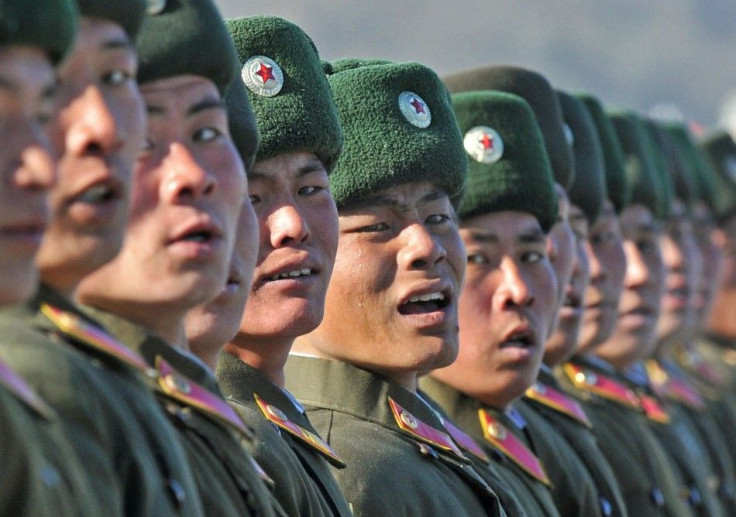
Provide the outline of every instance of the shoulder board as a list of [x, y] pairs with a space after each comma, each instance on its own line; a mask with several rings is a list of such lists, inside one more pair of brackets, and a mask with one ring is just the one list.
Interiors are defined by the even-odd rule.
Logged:
[[0, 361], [0, 383], [18, 399], [41, 416], [47, 419], [52, 419], [53, 411], [25, 380], [4, 363]]
[[571, 363], [566, 363], [563, 368], [567, 376], [578, 389], [591, 392], [603, 398], [614, 401], [634, 409], [641, 409], [641, 404], [639, 399], [634, 392], [622, 383], [603, 374], [597, 373], [580, 367]]
[[140, 355], [123, 344], [103, 330], [88, 323], [78, 316], [47, 304], [41, 304], [41, 311], [63, 334], [88, 347], [123, 362], [149, 376], [153, 373], [151, 368]]
[[287, 415], [277, 407], [268, 403], [262, 398], [258, 394], [254, 393], [254, 397], [257, 404], [267, 420], [284, 430], [324, 456], [330, 463], [339, 468], [344, 468], [345, 464], [336, 452], [318, 435], [288, 419]]
[[548, 486], [552, 486], [549, 478], [541, 462], [533, 452], [519, 439], [501, 423], [489, 412], [483, 409], [479, 409], [478, 414], [485, 439], [498, 450], [515, 463], [530, 476]]
[[670, 422], [670, 417], [668, 413], [655, 398], [648, 395], [642, 394], [640, 397], [641, 404], [647, 418], [658, 423], [667, 424]]
[[651, 381], [652, 387], [655, 391], [660, 396], [686, 405], [699, 411], [704, 409], [706, 405], [700, 394], [684, 380], [675, 378], [669, 375], [667, 371], [655, 360], [650, 360], [645, 363]]
[[576, 401], [567, 395], [558, 390], [539, 381], [538, 381], [526, 390], [525, 395], [528, 398], [553, 409], [567, 416], [591, 429], [592, 425], [582, 406]]
[[159, 388], [166, 396], [182, 404], [193, 408], [212, 419], [225, 424], [249, 438], [253, 438], [253, 433], [245, 424], [235, 411], [224, 399], [180, 373], [161, 357], [156, 358], [156, 369], [159, 375], [158, 382]]
[[460, 447], [462, 449], [474, 455], [485, 463], [490, 461], [489, 457], [478, 443], [469, 435], [452, 423], [443, 418], [442, 421], [444, 427], [452, 438]]
[[461, 451], [452, 439], [449, 434], [436, 429], [418, 419], [407, 410], [402, 407], [390, 397], [388, 397], [388, 402], [395, 420], [400, 429], [414, 438], [432, 445], [461, 458], [465, 458]]

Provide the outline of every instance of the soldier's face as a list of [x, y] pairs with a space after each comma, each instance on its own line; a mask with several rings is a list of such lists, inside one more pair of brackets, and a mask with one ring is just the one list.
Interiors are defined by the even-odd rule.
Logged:
[[603, 211], [589, 231], [589, 240], [586, 251], [589, 260], [591, 276], [589, 285], [585, 294], [585, 307], [578, 348], [585, 353], [609, 337], [614, 330], [618, 311], [618, 305], [623, 287], [623, 280], [626, 268], [626, 263], [621, 232], [618, 218], [611, 203], [606, 201]]
[[80, 287], [80, 296], [104, 308], [114, 307], [114, 312], [155, 330], [161, 321], [182, 318], [186, 312], [199, 304], [213, 299], [226, 285], [238, 221], [247, 190], [247, 182], [243, 165], [230, 137], [225, 106], [215, 85], [204, 77], [184, 75], [150, 82], [141, 87], [149, 117], [146, 145], [135, 167], [129, 219], [123, 249], [113, 261], [90, 277]]
[[44, 130], [48, 119], [53, 115], [54, 71], [46, 56], [40, 51], [30, 47], [14, 46], [0, 49], [0, 166], [2, 178], [0, 189], [0, 304], [18, 302], [28, 297], [36, 286], [38, 274], [34, 262], [49, 215], [47, 194], [55, 178], [55, 169]]
[[249, 196], [258, 220], [260, 235], [257, 264], [250, 293], [236, 342], [247, 340], [250, 346], [262, 340], [284, 339], [289, 341], [314, 329], [322, 321], [326, 293], [332, 272], [337, 248], [338, 232], [337, 210], [329, 188], [328, 175], [322, 163], [313, 153], [300, 152], [283, 155], [257, 162], [249, 173]]
[[548, 259], [546, 237], [536, 219], [528, 213], [505, 211], [478, 216], [462, 222], [461, 235], [467, 251], [467, 272], [459, 306], [460, 347], [457, 359], [453, 364], [432, 374], [465, 392], [495, 407], [504, 407], [520, 395], [536, 379], [551, 315], [548, 307], [556, 302], [557, 295], [556, 277]]
[[650, 210], [641, 204], [635, 204], [627, 207], [621, 214], [621, 223], [627, 264], [623, 291], [619, 305], [619, 315], [615, 331], [611, 337], [595, 349], [595, 353], [618, 367], [623, 368], [649, 354], [654, 344], [657, 319], [659, 315], [659, 302], [663, 293], [665, 272], [659, 245], [661, 232], [661, 226], [654, 218]]
[[569, 358], [576, 351], [583, 313], [584, 297], [590, 278], [590, 268], [586, 251], [588, 244], [588, 222], [582, 210], [575, 205], [571, 205], [569, 213], [570, 225], [574, 236], [575, 258], [571, 277], [565, 288], [563, 302], [559, 312], [558, 322], [551, 337], [546, 341], [543, 362], [551, 367]]
[[447, 195], [428, 183], [411, 183], [387, 189], [369, 197], [354, 206], [340, 210], [339, 224], [340, 238], [333, 276], [327, 293], [325, 317], [319, 328], [304, 339], [326, 356], [340, 359], [384, 374], [402, 383], [410, 383], [418, 371], [446, 365], [454, 359], [457, 349], [457, 302], [465, 266], [465, 255]]
[[694, 329], [696, 321], [696, 304], [699, 288], [698, 282], [701, 266], [700, 255], [693, 236], [692, 226], [684, 204], [676, 198], [672, 205], [672, 213], [665, 226], [660, 242], [662, 255], [667, 272], [665, 283], [665, 290], [661, 305], [661, 314], [657, 326], [657, 339], [665, 346], [678, 340]]
[[58, 181], [51, 194], [52, 220], [44, 239], [38, 260], [43, 279], [60, 290], [68, 292], [87, 274], [113, 258], [120, 249], [124, 232], [132, 166], [142, 146], [145, 133], [145, 117], [141, 96], [136, 82], [137, 58], [132, 44], [120, 26], [103, 20], [81, 17], [76, 43], [70, 54], [58, 70], [59, 86], [59, 112], [50, 125], [52, 143], [60, 157]]
[[697, 300], [697, 323], [701, 328], [707, 320], [718, 288], [722, 279], [722, 271], [723, 253], [725, 242], [725, 236], [722, 230], [717, 227], [712, 212], [709, 207], [701, 202], [697, 202], [694, 207], [692, 215], [692, 220], [694, 237], [702, 259], [702, 267], [699, 279], [699, 296]]
[[575, 261], [576, 251], [575, 240], [569, 219], [570, 202], [565, 191], [560, 185], [555, 184], [558, 197], [558, 220], [547, 235], [548, 247], [548, 255], [557, 279], [558, 290], [556, 303], [549, 309], [554, 313], [550, 320], [550, 334], [557, 327], [559, 312], [566, 296], [565, 290], [569, 283]]

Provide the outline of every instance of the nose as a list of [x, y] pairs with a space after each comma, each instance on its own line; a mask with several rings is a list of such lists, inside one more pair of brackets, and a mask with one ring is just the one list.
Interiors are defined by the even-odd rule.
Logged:
[[590, 270], [590, 283], [602, 283], [607, 277], [607, 273], [590, 242], [586, 241], [585, 246], [585, 253], [587, 257]]
[[310, 237], [311, 233], [307, 222], [298, 207], [294, 202], [289, 201], [281, 203], [271, 211], [266, 220], [265, 230], [269, 236], [271, 245], [275, 249], [296, 242], [304, 242]]
[[427, 269], [433, 267], [442, 261], [446, 259], [446, 251], [430, 233], [423, 224], [416, 223], [408, 225], [401, 233], [402, 241], [403, 244], [398, 256], [399, 264], [408, 269]]
[[99, 88], [94, 85], [89, 85], [63, 110], [62, 119], [68, 124], [65, 137], [66, 151], [78, 156], [91, 155], [104, 155], [115, 151], [121, 147], [123, 138], [119, 131], [115, 115], [110, 108]]
[[217, 185], [215, 177], [210, 171], [201, 166], [194, 155], [185, 145], [178, 142], [172, 142], [169, 146], [167, 155], [161, 163], [166, 172], [165, 180], [161, 183], [164, 190], [163, 197], [171, 202], [189, 201], [210, 196], [215, 192]]
[[47, 190], [52, 186], [56, 178], [55, 162], [48, 150], [48, 143], [42, 129], [37, 123], [23, 120], [18, 120], [14, 125], [15, 133], [20, 139], [17, 143], [17, 147], [12, 142], [6, 142], [6, 149], [16, 148], [18, 152], [18, 162], [13, 177], [13, 182], [17, 188], [33, 190]]
[[502, 310], [510, 306], [526, 307], [534, 304], [534, 298], [516, 262], [509, 256], [503, 257], [499, 266], [502, 275], [501, 282], [496, 291], [494, 298], [497, 310]]
[[649, 280], [652, 273], [649, 268], [635, 242], [625, 241], [624, 246], [627, 264], [625, 278], [625, 287], [631, 288], [646, 284]]

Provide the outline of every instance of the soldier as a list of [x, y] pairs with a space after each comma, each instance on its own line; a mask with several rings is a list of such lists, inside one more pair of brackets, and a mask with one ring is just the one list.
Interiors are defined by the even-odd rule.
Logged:
[[328, 78], [345, 131], [345, 147], [329, 179], [339, 216], [339, 240], [335, 265], [326, 297], [324, 320], [314, 331], [297, 339], [285, 368], [286, 386], [306, 407], [313, 425], [348, 466], [333, 473], [357, 515], [395, 514], [412, 515], [503, 515], [495, 494], [473, 468], [448, 433], [439, 415], [416, 393], [418, 374], [453, 361], [457, 344], [457, 301], [466, 263], [449, 199], [460, 194], [467, 172], [467, 161], [446, 90], [435, 73], [420, 64], [348, 59], [329, 64]]
[[[33, 260], [49, 217], [48, 194], [55, 178], [55, 165], [43, 130], [54, 113], [55, 87], [55, 68], [74, 42], [76, 23], [76, 10], [73, 2], [50, 0], [27, 5], [24, 1], [6, 1], [0, 8], [0, 20], [4, 28], [0, 41], [0, 116], [4, 122], [0, 128], [3, 144], [0, 148], [3, 172], [0, 206], [0, 254], [2, 278], [0, 282], [0, 306], [25, 301], [37, 286], [38, 272]], [[101, 510], [86, 485], [81, 463], [65, 437], [59, 417], [28, 384], [5, 364], [0, 361], [0, 461], [3, 466], [0, 476], [0, 515], [98, 515]]]
[[129, 348], [142, 355], [149, 366], [157, 370], [157, 396], [177, 430], [186, 452], [207, 515], [270, 515], [280, 510], [268, 493], [263, 474], [240, 443], [253, 435], [221, 396], [212, 372], [188, 351], [183, 320], [188, 310], [216, 296], [225, 287], [238, 223], [241, 228], [255, 225], [252, 211], [245, 206], [244, 220], [240, 218], [247, 189], [244, 167], [230, 136], [224, 94], [238, 75], [235, 48], [215, 5], [211, 1], [183, 0], [149, 4], [149, 14], [135, 43], [141, 60], [138, 78], [148, 114], [148, 131], [134, 173], [129, 222], [125, 230], [125, 243], [115, 259], [85, 278], [78, 290], [79, 299], [89, 306], [88, 311]]
[[571, 279], [566, 288], [558, 324], [545, 344], [543, 360], [537, 380], [526, 392], [523, 401], [516, 406], [530, 420], [529, 411], [542, 416], [570, 445], [582, 460], [595, 483], [601, 515], [627, 515], [626, 507], [613, 471], [598, 446], [595, 436], [591, 430], [592, 423], [579, 403], [563, 391], [553, 372], [554, 368], [568, 360], [577, 351], [577, 341], [582, 320], [584, 297], [590, 274], [586, 250], [590, 245], [587, 229], [594, 224], [602, 208], [606, 193], [603, 156], [597, 131], [594, 122], [583, 101], [563, 92], [558, 92], [564, 118], [572, 135], [576, 169], [575, 177], [570, 190], [569, 217], [571, 226], [576, 237], [576, 262]]
[[51, 193], [51, 218], [37, 258], [43, 284], [32, 300], [4, 313], [0, 322], [3, 342], [0, 355], [20, 373], [59, 414], [67, 435], [85, 466], [89, 493], [95, 496], [104, 515], [198, 515], [202, 509], [182, 448], [154, 399], [147, 382], [150, 369], [141, 358], [116, 342], [83, 316], [71, 301], [78, 283], [86, 275], [115, 256], [122, 242], [132, 166], [143, 143], [145, 118], [139, 90], [136, 83], [137, 57], [132, 43], [145, 13], [145, 3], [79, 0], [79, 30], [73, 48], [58, 69], [58, 99], [60, 108], [49, 124], [50, 138], [60, 157], [58, 180]]
[[[328, 176], [342, 148], [342, 132], [327, 80], [311, 39], [297, 26], [280, 18], [265, 16], [226, 21], [239, 55], [243, 79], [255, 112], [261, 138], [254, 165], [248, 169], [250, 198], [259, 223], [261, 237], [246, 244], [257, 259], [254, 281], [241, 284], [248, 304], [229, 303], [209, 308], [216, 318], [203, 318], [201, 314], [189, 313], [187, 332], [194, 352], [217, 363], [216, 353], [229, 342], [220, 357], [217, 374], [223, 391], [236, 411], [251, 425], [256, 437], [245, 444], [253, 456], [275, 482], [274, 493], [288, 515], [350, 515], [350, 510], [328, 466], [344, 467], [341, 459], [319, 437], [297, 400], [284, 389], [283, 367], [294, 339], [316, 327], [321, 321], [325, 295], [337, 246], [337, 211], [329, 190]], [[218, 340], [213, 334], [228, 313], [238, 322], [231, 334]]]

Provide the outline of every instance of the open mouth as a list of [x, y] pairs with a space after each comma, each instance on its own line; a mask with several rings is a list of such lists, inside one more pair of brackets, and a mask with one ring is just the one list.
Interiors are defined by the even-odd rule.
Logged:
[[283, 272], [276, 274], [272, 275], [267, 279], [270, 281], [275, 281], [287, 279], [293, 279], [313, 276], [317, 272], [311, 268], [302, 268]]
[[76, 197], [76, 201], [79, 202], [91, 204], [100, 204], [108, 202], [117, 198], [118, 197], [116, 189], [109, 185], [99, 184], [89, 188]]
[[425, 314], [439, 311], [447, 307], [450, 303], [450, 296], [438, 291], [410, 297], [407, 301], [399, 305], [398, 309], [400, 314], [404, 315], [421, 314]]
[[573, 291], [568, 291], [563, 301], [563, 306], [566, 307], [578, 309], [582, 307], [582, 300], [581, 296], [577, 293]]
[[215, 237], [214, 233], [208, 230], [197, 230], [185, 234], [178, 240], [183, 241], [193, 242], [200, 243], [207, 243], [212, 241]]
[[500, 348], [507, 348], [511, 347], [518, 348], [529, 348], [535, 345], [533, 336], [531, 332], [525, 331], [514, 331], [500, 344]]

